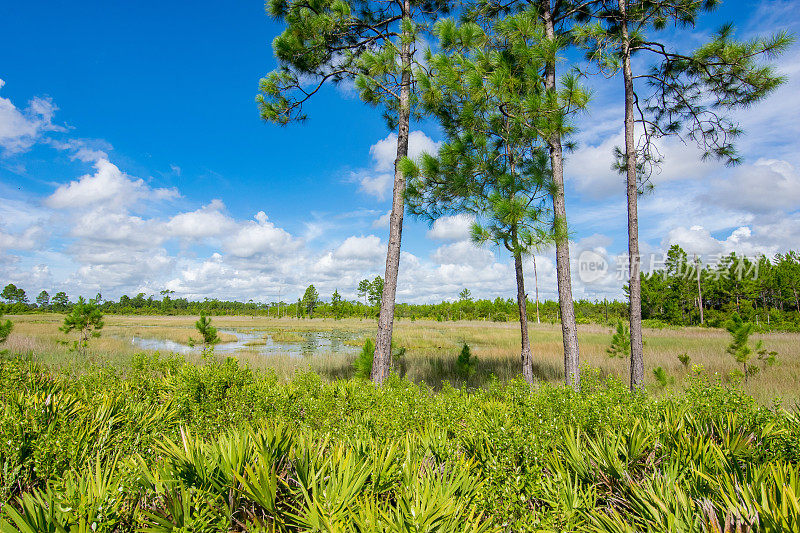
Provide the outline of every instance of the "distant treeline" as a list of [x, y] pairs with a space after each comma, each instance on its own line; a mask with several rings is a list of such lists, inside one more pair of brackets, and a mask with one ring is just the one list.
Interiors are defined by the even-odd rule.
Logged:
[[681, 247], [674, 245], [669, 249], [662, 266], [642, 275], [642, 313], [644, 319], [654, 319], [673, 325], [707, 325], [720, 328], [735, 311], [745, 320], [756, 323], [760, 329], [800, 329], [800, 254], [794, 251], [775, 255], [772, 259], [762, 256], [751, 258], [734, 253], [701, 261], [698, 257], [689, 257]]
[[[158, 298], [140, 293], [133, 297], [124, 295], [118, 301], [96, 298], [104, 314], [159, 315], [199, 315], [201, 311], [211, 315], [230, 315], [309, 318], [307, 303], [303, 301], [262, 303], [212, 299], [193, 301], [182, 298], [173, 298], [167, 295]], [[513, 298], [475, 299], [468, 296], [457, 301], [432, 304], [418, 304], [398, 303], [396, 307], [396, 317], [409, 319], [510, 321], [518, 318], [517, 303]], [[342, 300], [338, 302], [318, 301], [313, 309], [313, 318], [377, 318], [379, 309], [378, 303]], [[627, 303], [614, 301], [600, 302], [581, 300], [576, 303], [577, 316], [585, 323], [616, 319], [627, 316]], [[35, 312], [68, 312], [74, 303], [67, 298], [51, 298], [47, 304], [42, 298], [37, 298], [38, 302], [20, 301], [8, 301], [0, 306], [8, 315]], [[540, 321], [545, 322], [558, 322], [558, 301], [542, 301], [540, 305]], [[529, 318], [536, 321], [536, 303], [530, 301]]]
[[[733, 312], [738, 312], [744, 319], [758, 324], [759, 329], [800, 330], [800, 254], [792, 252], [769, 259], [763, 256], [750, 258], [732, 253], [704, 265], [675, 245], [669, 251], [662, 266], [642, 275], [642, 311], [648, 325], [706, 325], [720, 328]], [[371, 281], [363, 280], [356, 289], [363, 301], [341, 299], [337, 290], [328, 301], [323, 301], [311, 285], [302, 298], [294, 302], [257, 303], [212, 299], [197, 301], [171, 297], [171, 291], [161, 291], [160, 298], [142, 293], [132, 297], [124, 295], [117, 301], [103, 299], [99, 293], [95, 298], [105, 314], [198, 315], [202, 311], [210, 315], [244, 315], [278, 317], [351, 318], [375, 319], [378, 314], [383, 282], [379, 277]], [[514, 321], [518, 319], [518, 306], [513, 298], [473, 299], [468, 289], [464, 289], [456, 301], [433, 304], [397, 303], [396, 317], [405, 319]], [[23, 290], [9, 283], [0, 295], [6, 302], [0, 309], [9, 314], [36, 312], [68, 312], [73, 304], [68, 295], [61, 291], [52, 296], [44, 290], [31, 302]], [[574, 303], [578, 323], [612, 323], [628, 317], [628, 302], [579, 300]], [[543, 301], [538, 304], [538, 320], [553, 323], [560, 321], [558, 301]], [[537, 321], [537, 303], [530, 300], [527, 307], [529, 320]]]

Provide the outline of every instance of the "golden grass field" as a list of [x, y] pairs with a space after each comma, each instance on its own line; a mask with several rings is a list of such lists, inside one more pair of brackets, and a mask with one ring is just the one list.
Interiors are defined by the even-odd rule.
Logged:
[[[406, 348], [404, 367], [408, 378], [438, 387], [443, 380], [458, 381], [455, 377], [455, 362], [463, 343], [468, 343], [478, 361], [477, 371], [469, 385], [481, 385], [493, 374], [501, 380], [513, 378], [519, 371], [519, 324], [472, 321], [448, 322], [399, 320], [395, 325], [395, 346]], [[691, 365], [701, 365], [708, 374], [718, 373], [723, 378], [738, 367], [732, 357], [724, 351], [730, 339], [727, 331], [701, 328], [645, 329], [645, 362], [647, 379], [654, 384], [652, 369], [660, 366], [677, 379], [675, 387], [680, 387], [687, 372], [676, 356], [686, 352], [691, 358]], [[142, 351], [129, 341], [133, 335], [185, 343], [191, 338], [200, 338], [193, 327], [196, 316], [105, 316], [105, 325], [101, 337], [90, 341], [87, 357], [92, 363], [109, 364], [125, 369], [125, 363], [132, 354]], [[56, 314], [8, 316], [14, 323], [14, 330], [4, 347], [14, 354], [25, 354], [42, 363], [62, 367], [78, 368], [87, 363], [59, 341], [72, 339], [58, 330], [64, 317]], [[751, 376], [745, 390], [764, 403], [778, 397], [788, 402], [800, 401], [800, 333], [771, 333], [752, 337], [753, 341], [762, 340], [766, 349], [778, 351], [777, 364]], [[347, 331], [354, 339], [349, 344], [359, 344], [375, 333], [375, 321], [352, 319], [343, 320], [246, 317], [213, 317], [213, 323], [217, 328], [264, 332], [283, 342], [299, 341], [297, 331]], [[345, 378], [352, 375], [352, 355], [321, 353], [308, 357], [286, 354], [266, 355], [256, 352], [258, 343], [253, 343], [253, 349], [236, 352], [235, 356], [252, 368], [273, 369], [282, 379], [289, 379], [296, 371], [314, 370], [330, 378]], [[529, 329], [536, 375], [543, 382], [559, 382], [562, 378], [563, 353], [559, 324], [531, 324]], [[628, 364], [626, 360], [610, 358], [606, 352], [612, 334], [611, 328], [598, 325], [580, 325], [579, 330], [581, 362], [627, 381]], [[223, 342], [235, 340], [231, 335], [220, 334]], [[200, 358], [192, 353], [187, 358]]]

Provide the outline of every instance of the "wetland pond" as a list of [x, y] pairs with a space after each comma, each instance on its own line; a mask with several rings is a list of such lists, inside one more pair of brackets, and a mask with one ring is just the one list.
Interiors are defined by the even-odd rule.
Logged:
[[[287, 331], [263, 331], [253, 330], [241, 331], [233, 329], [219, 329], [220, 333], [228, 334], [236, 337], [236, 341], [217, 344], [214, 351], [218, 354], [233, 354], [237, 352], [244, 351], [267, 355], [287, 354], [297, 356], [311, 356], [325, 353], [332, 354], [347, 354], [359, 352], [360, 348], [344, 342], [358, 338], [358, 333], [340, 330], [320, 331], [292, 331], [287, 333], [293, 338], [289, 340], [280, 340], [286, 337]], [[181, 353], [199, 352], [203, 348], [198, 345], [194, 347], [174, 341], [143, 336], [133, 336], [130, 342], [139, 348], [146, 350]]]

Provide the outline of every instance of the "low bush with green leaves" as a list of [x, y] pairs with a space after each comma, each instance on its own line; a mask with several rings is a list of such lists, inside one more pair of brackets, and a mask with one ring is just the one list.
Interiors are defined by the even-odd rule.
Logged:
[[624, 384], [584, 368], [581, 392], [547, 384], [533, 389], [520, 380], [471, 389], [446, 386], [438, 392], [393, 375], [381, 388], [364, 379], [327, 382], [314, 373], [299, 374], [290, 382], [240, 366], [235, 359], [206, 358], [200, 365], [182, 360], [180, 356], [137, 355], [124, 371], [95, 366], [80, 374], [17, 359], [0, 358], [0, 502], [0, 531], [107, 531], [463, 532], [584, 531], [604, 532], [643, 531], [791, 531], [799, 529], [800, 414], [778, 406], [764, 407], [732, 385], [695, 371], [686, 390], [668, 389], [658, 396], [629, 391]]

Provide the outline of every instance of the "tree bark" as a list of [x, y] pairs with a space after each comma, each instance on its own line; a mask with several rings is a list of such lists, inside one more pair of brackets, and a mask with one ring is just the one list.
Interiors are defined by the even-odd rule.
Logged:
[[703, 325], [704, 323], [704, 314], [703, 301], [701, 287], [701, 265], [696, 256], [695, 257], [695, 262], [697, 270], [697, 281], [698, 299], [700, 319], [700, 324]]
[[[389, 375], [391, 368], [391, 345], [400, 254], [404, 207], [405, 178], [399, 167], [399, 163], [408, 153], [410, 112], [411, 68], [411, 42], [403, 36], [401, 47], [401, 64], [402, 70], [398, 114], [398, 135], [396, 155], [392, 210], [390, 216], [390, 228], [384, 280], [372, 372], [372, 379], [377, 384], [381, 384]], [[403, 18], [410, 17], [411, 7], [410, 0], [403, 0]]]
[[535, 255], [532, 254], [532, 259], [534, 272], [535, 282], [535, 292], [536, 312], [537, 324], [540, 324], [539, 296], [538, 289], [538, 278], [536, 262]]
[[618, 0], [621, 17], [621, 23], [623, 54], [623, 73], [625, 93], [625, 154], [627, 189], [629, 266], [629, 294], [631, 351], [630, 372], [630, 386], [632, 390], [643, 386], [644, 372], [641, 303], [641, 289], [638, 223], [638, 192], [636, 151], [634, 137], [634, 92], [631, 62], [630, 40], [627, 23], [626, 0]]
[[[579, 367], [580, 361], [576, 322], [572, 292], [568, 236], [564, 189], [562, 140], [560, 133], [555, 132], [547, 140], [550, 156], [552, 175], [556, 190], [553, 196], [553, 209], [555, 218], [561, 229], [556, 242], [556, 264], [560, 314], [564, 354], [564, 367], [565, 383], [577, 391], [580, 387]], [[550, 0], [542, 0], [542, 16], [547, 38], [551, 40], [555, 40], [555, 31]], [[549, 58], [546, 64], [545, 81], [546, 90], [554, 92], [556, 89], [556, 73], [555, 58]]]
[[520, 317], [521, 341], [521, 360], [523, 376], [527, 383], [533, 384], [534, 380], [532, 364], [532, 356], [528, 334], [527, 311], [527, 298], [524, 286], [524, 279], [521, 254], [515, 251], [514, 255], [515, 269], [517, 288], [517, 298]]

